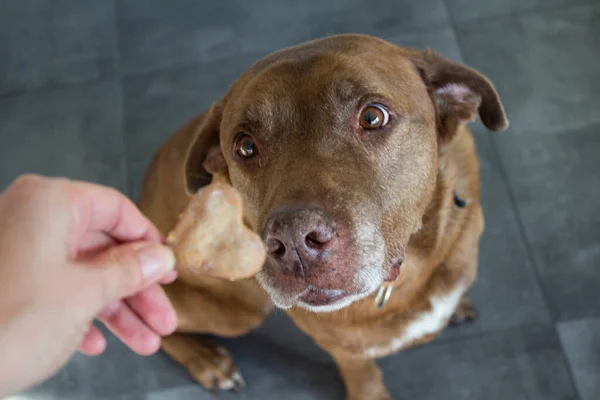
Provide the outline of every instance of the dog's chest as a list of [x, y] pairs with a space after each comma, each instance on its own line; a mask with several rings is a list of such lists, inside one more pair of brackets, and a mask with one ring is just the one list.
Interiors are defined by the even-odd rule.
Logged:
[[386, 341], [388, 342], [379, 345], [366, 347], [363, 354], [368, 357], [381, 357], [398, 351], [426, 337], [436, 334], [443, 329], [456, 309], [465, 291], [465, 285], [461, 284], [457, 284], [451, 291], [439, 296], [434, 296], [430, 298], [431, 308], [415, 315], [399, 332], [397, 336], [393, 336]]

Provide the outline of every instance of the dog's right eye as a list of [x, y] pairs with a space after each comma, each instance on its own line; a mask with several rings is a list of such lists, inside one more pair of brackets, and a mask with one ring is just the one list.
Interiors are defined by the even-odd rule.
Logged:
[[255, 142], [249, 134], [243, 133], [239, 133], [236, 138], [234, 142], [234, 148], [237, 155], [245, 159], [249, 159], [255, 156], [258, 152], [258, 150]]
[[382, 128], [386, 126], [390, 119], [390, 115], [386, 108], [382, 104], [376, 103], [371, 103], [366, 106], [362, 111], [359, 118], [359, 124], [363, 129], [370, 130], [374, 130]]

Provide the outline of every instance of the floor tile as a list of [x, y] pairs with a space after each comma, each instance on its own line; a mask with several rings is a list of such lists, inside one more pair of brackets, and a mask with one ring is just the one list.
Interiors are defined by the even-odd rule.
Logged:
[[274, 310], [258, 329], [253, 333], [266, 342], [272, 344], [275, 348], [286, 349], [285, 351], [297, 358], [309, 359], [317, 363], [325, 364], [331, 362], [331, 358], [329, 354], [316, 345], [312, 338], [301, 331], [289, 317], [281, 310]]
[[[223, 341], [234, 356], [238, 367], [248, 385], [239, 393], [224, 393], [219, 396], [226, 400], [249, 399], [273, 399], [306, 400], [319, 398], [328, 399], [334, 399], [343, 398], [343, 387], [336, 368], [331, 359], [326, 359], [318, 356], [313, 358], [308, 354], [317, 352], [314, 343], [302, 340], [298, 342], [288, 339], [283, 342], [271, 339], [273, 335], [285, 336], [286, 332], [271, 331], [271, 335], [265, 336], [261, 331], [241, 338]], [[195, 395], [197, 399], [211, 399], [203, 389], [196, 386], [191, 387], [187, 386], [181, 393], [176, 393], [184, 398], [191, 398]], [[150, 399], [157, 400], [163, 396], [158, 396]], [[306, 351], [303, 346], [309, 347]]]
[[114, 19], [114, 1], [82, 0], [81, 1], [55, 0], [51, 2], [40, 0], [17, 1], [13, 0], [0, 0], [0, 94], [36, 88], [46, 85], [77, 82], [115, 76], [117, 72], [117, 50]]
[[558, 331], [573, 375], [580, 395], [581, 400], [593, 400], [597, 399], [600, 393], [600, 382], [598, 378], [600, 375], [600, 319], [596, 318], [594, 319], [588, 319], [564, 322], [558, 325]]
[[396, 45], [403, 47], [415, 48], [424, 50], [428, 48], [441, 54], [445, 57], [457, 62], [462, 62], [460, 51], [455, 35], [452, 29], [443, 29], [443, 30], [421, 33], [417, 33], [400, 35], [387, 37], [382, 37], [385, 39]]
[[564, 361], [559, 341], [553, 328], [548, 326], [535, 326], [512, 329], [480, 337], [470, 338], [462, 341], [432, 345], [412, 349], [381, 361], [387, 384], [393, 397], [399, 399], [411, 399], [444, 400], [453, 399], [468, 400], [472, 399], [501, 400], [576, 400], [577, 396]]
[[219, 100], [243, 71], [259, 58], [259, 56], [249, 56], [245, 57], [233, 57], [225, 63], [216, 62], [196, 65], [188, 68], [171, 70], [128, 77], [123, 80], [124, 93], [125, 124], [130, 193], [131, 197], [137, 200], [144, 173], [153, 155], [165, 140], [190, 119], [208, 109], [213, 102]]
[[600, 188], [598, 177], [600, 166], [600, 155], [599, 125], [575, 131], [552, 135], [495, 136], [495, 139], [523, 222], [527, 237], [537, 260], [538, 268], [554, 317], [560, 320], [600, 315], [600, 272], [600, 216], [597, 211]]
[[[445, 399], [473, 399], [477, 398], [496, 399], [576, 399], [575, 394], [554, 329], [548, 326], [531, 326], [502, 331], [489, 335], [423, 346], [380, 360], [386, 381], [393, 398]], [[213, 399], [212, 395], [197, 385], [183, 368], [160, 354], [147, 358], [137, 357], [112, 343], [108, 356], [88, 360], [78, 356], [57, 377], [43, 385], [27, 392], [34, 400], [37, 392], [58, 398], [74, 398], [92, 400], [105, 398], [142, 399]], [[280, 346], [259, 334], [252, 334], [243, 338], [226, 341], [248, 384], [240, 393], [220, 393], [219, 399], [278, 399], [284, 397], [291, 400], [306, 400], [316, 398], [343, 398], [343, 389], [336, 366], [330, 360], [324, 361], [302, 356], [291, 346]]]
[[103, 81], [71, 86], [67, 88], [23, 94], [0, 99], [0, 188], [4, 188], [16, 177], [24, 173], [34, 173], [93, 181], [125, 190], [125, 178], [120, 86], [116, 81]]
[[[67, 399], [95, 400], [112, 398], [125, 399], [189, 399], [205, 400], [214, 399], [213, 395], [196, 384], [184, 368], [161, 352], [149, 357], [140, 357], [129, 351], [112, 336], [108, 335], [109, 345], [105, 354], [100, 357], [92, 358], [77, 355], [52, 379], [20, 394], [32, 400]], [[343, 391], [336, 368], [330, 359], [321, 357], [312, 358], [306, 354], [317, 354], [316, 347], [312, 341], [299, 337], [299, 331], [288, 323], [286, 329], [293, 328], [292, 336], [300, 339], [299, 343], [291, 341], [289, 337], [281, 341], [271, 339], [275, 335], [281, 335], [284, 331], [266, 327], [271, 332], [266, 335], [264, 327], [242, 338], [222, 340], [234, 356], [236, 363], [248, 383], [241, 393], [219, 393], [219, 399], [279, 399], [283, 396], [292, 400], [305, 400], [317, 398], [341, 398]], [[307, 346], [308, 350], [298, 350], [297, 346]]]
[[511, 134], [540, 133], [555, 132], [600, 121], [597, 105], [600, 100], [600, 55], [597, 44], [600, 37], [600, 5], [565, 10], [515, 16], [458, 26], [459, 41], [466, 62], [489, 77], [496, 86], [505, 105], [511, 122]]
[[591, 3], [591, 0], [488, 0], [484, 1], [478, 0], [445, 0], [449, 13], [454, 21], [458, 23], [474, 20], [524, 12], [531, 12], [563, 8], [579, 4]]
[[422, 0], [418, 2], [386, 0], [375, 5], [365, 0], [325, 2], [314, 0], [303, 2], [281, 2], [269, 0], [260, 0], [256, 2], [239, 2], [230, 0], [215, 2], [200, 2], [193, 0], [183, 0], [175, 3], [156, 0], [120, 0], [118, 4], [118, 16], [119, 38], [123, 69], [126, 74], [144, 71], [151, 71], [209, 61], [222, 60], [241, 54], [264, 54], [293, 44], [331, 34], [345, 33], [392, 34], [438, 29], [450, 26], [442, 0]]
[[[373, 3], [366, 0], [351, 0], [332, 2], [320, 2], [316, 0], [311, 0], [314, 4], [311, 13], [307, 15], [305, 23], [310, 27], [310, 35], [311, 39], [327, 35], [346, 33], [360, 33], [378, 36], [386, 36], [410, 33], [434, 31], [450, 27], [450, 22], [442, 0], [421, 0], [417, 2], [408, 0], [386, 0]], [[293, 22], [296, 17], [292, 17]]]

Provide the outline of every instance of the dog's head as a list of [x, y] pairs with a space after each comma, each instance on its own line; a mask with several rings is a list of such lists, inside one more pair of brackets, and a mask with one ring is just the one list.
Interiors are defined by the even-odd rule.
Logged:
[[193, 192], [196, 179], [203, 174], [220, 171], [226, 173], [243, 198], [247, 223], [264, 237], [269, 258], [258, 278], [277, 306], [286, 308], [296, 305], [315, 311], [336, 310], [370, 294], [384, 282], [396, 278], [410, 236], [419, 230], [425, 211], [431, 200], [436, 181], [439, 151], [463, 124], [479, 115], [489, 130], [501, 130], [508, 125], [498, 95], [489, 81], [472, 69], [449, 61], [432, 52], [402, 49], [379, 39], [360, 35], [341, 35], [310, 42], [274, 53], [260, 60], [234, 83], [224, 98], [213, 105], [203, 120], [186, 160], [189, 189]]

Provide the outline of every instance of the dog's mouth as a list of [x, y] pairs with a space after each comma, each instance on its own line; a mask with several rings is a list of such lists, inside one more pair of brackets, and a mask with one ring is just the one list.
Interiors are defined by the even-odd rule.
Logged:
[[328, 289], [320, 288], [312, 284], [296, 282], [296, 291], [288, 287], [285, 289], [280, 286], [272, 284], [273, 280], [262, 271], [256, 276], [261, 286], [267, 291], [276, 307], [283, 309], [289, 309], [293, 307], [298, 307], [313, 312], [330, 312], [342, 309], [361, 299], [366, 297], [375, 292], [381, 283], [372, 285], [345, 289]]
[[345, 290], [328, 290], [320, 289], [309, 286], [306, 291], [305, 291], [298, 297], [298, 301], [305, 304], [313, 307], [326, 306], [333, 304], [341, 300], [346, 297], [348, 297], [351, 293]]
[[[344, 299], [363, 297], [371, 293], [368, 291], [361, 293], [356, 291], [337, 289], [322, 289], [309, 285], [297, 298], [297, 302], [301, 305], [307, 306], [312, 308], [330, 306], [344, 302]], [[402, 257], [396, 257], [393, 261], [387, 276], [385, 277], [384, 282], [392, 282], [398, 277], [403, 259]]]
[[[287, 282], [291, 286], [285, 286], [273, 285], [273, 279], [269, 278], [263, 270], [256, 276], [263, 287], [270, 295], [276, 306], [282, 309], [288, 309], [295, 306], [313, 312], [330, 312], [342, 309], [357, 301], [361, 300], [376, 292], [384, 283], [394, 281], [399, 275], [402, 258], [395, 258], [386, 273], [383, 268], [377, 268], [377, 270], [382, 270], [381, 274], [374, 273], [368, 274], [372, 279], [364, 280], [362, 285], [353, 285], [347, 288], [326, 289], [318, 286], [313, 283], [298, 281]], [[295, 289], [291, 288], [295, 285]]]
[[361, 291], [321, 289], [309, 286], [306, 290], [293, 300], [293, 305], [297, 306], [312, 312], [330, 312], [342, 309], [357, 301], [370, 295], [373, 291], [371, 290]]

